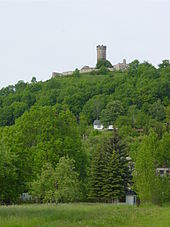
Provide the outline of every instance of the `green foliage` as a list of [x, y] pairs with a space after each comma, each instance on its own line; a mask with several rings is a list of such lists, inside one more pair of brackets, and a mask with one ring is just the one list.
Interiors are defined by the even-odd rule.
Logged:
[[47, 163], [43, 166], [41, 174], [37, 177], [37, 180], [34, 180], [31, 184], [31, 193], [34, 199], [36, 199], [37, 202], [54, 202], [56, 201], [55, 197], [55, 193], [57, 189], [57, 180], [54, 169], [53, 168], [51, 164]]
[[150, 107], [149, 112], [152, 117], [153, 118], [154, 118], [159, 121], [161, 121], [165, 119], [165, 115], [164, 106], [162, 105], [160, 100], [156, 101], [158, 102], [153, 103]]
[[74, 164], [74, 160], [69, 158], [61, 157], [55, 169], [53, 168], [51, 164], [47, 163], [43, 166], [41, 174], [38, 176], [37, 180], [34, 180], [31, 185], [31, 193], [34, 199], [35, 199], [39, 202], [43, 201], [44, 202], [65, 202], [78, 201], [80, 198], [78, 175], [75, 170]]
[[83, 113], [86, 117], [89, 123], [93, 123], [94, 120], [99, 119], [99, 118], [101, 114], [101, 112], [104, 108], [106, 104], [106, 96], [102, 95], [96, 95], [98, 96], [93, 96], [93, 98], [92, 98], [85, 104], [82, 113], [83, 111]]
[[[158, 139], [155, 133], [151, 132], [149, 135], [145, 137], [141, 145], [138, 150], [138, 154], [136, 160], [134, 175], [135, 185], [138, 194], [142, 202], [161, 204], [167, 199], [169, 200], [170, 197], [168, 189], [170, 185], [169, 184], [167, 176], [161, 177], [158, 175], [156, 175], [156, 168], [161, 164], [165, 163], [165, 159], [163, 162], [161, 159], [166, 157], [164, 155], [159, 153], [157, 149], [157, 148], [159, 144]], [[162, 147], [162, 143], [161, 141], [161, 145]], [[159, 165], [158, 164], [159, 161]]]
[[76, 68], [74, 72], [73, 71], [73, 76], [78, 77], [80, 76], [80, 73], [78, 69]]
[[[12, 202], [16, 202], [20, 194], [29, 190], [29, 183], [35, 181], [38, 173], [39, 177], [43, 166], [49, 163], [54, 170], [61, 157], [67, 156], [71, 159], [75, 160], [75, 169], [78, 174], [79, 182], [79, 186], [83, 192], [83, 199], [86, 200], [86, 190], [88, 190], [87, 175], [87, 170], [94, 165], [94, 176], [91, 175], [91, 180], [98, 182], [98, 173], [100, 179], [104, 179], [101, 169], [112, 168], [107, 166], [105, 161], [110, 164], [111, 156], [114, 161], [113, 165], [118, 162], [116, 158], [111, 155], [115, 150], [116, 154], [124, 150], [123, 158], [127, 156], [127, 150], [120, 146], [122, 139], [126, 140], [126, 144], [130, 147], [130, 155], [134, 162], [140, 163], [140, 153], [142, 156], [143, 139], [149, 132], [151, 128], [157, 135], [155, 155], [153, 164], [146, 161], [146, 165], [154, 167], [169, 166], [169, 137], [170, 127], [168, 123], [170, 120], [169, 108], [170, 102], [170, 69], [168, 61], [164, 61], [158, 69], [146, 61], [142, 63], [136, 60], [129, 64], [128, 70], [124, 72], [109, 72], [107, 67], [112, 67], [104, 62], [99, 66], [99, 70], [92, 75], [86, 74], [79, 76], [78, 71], [75, 72], [75, 76], [65, 77], [58, 77], [52, 78], [45, 82], [36, 82], [36, 78], [32, 78], [32, 82], [28, 83], [20, 81], [15, 85], [11, 85], [0, 90], [0, 137], [2, 154], [1, 169], [2, 182], [1, 189], [1, 199], [7, 203]], [[104, 131], [94, 131], [92, 126], [94, 119], [100, 119], [105, 125], [112, 124], [118, 128], [118, 131], [122, 138], [108, 143], [108, 138], [110, 138], [110, 132]], [[132, 179], [126, 179], [126, 174], [120, 176], [124, 183], [123, 190], [125, 192]], [[123, 159], [126, 167], [122, 168], [124, 173], [129, 171], [126, 170], [128, 164], [125, 158], [120, 160], [120, 155], [118, 155], [119, 164], [123, 166]], [[98, 189], [99, 193], [94, 195], [95, 200], [105, 200], [103, 192]], [[9, 166], [9, 173], [5, 176], [5, 165]], [[165, 197], [168, 198], [166, 188], [158, 190], [164, 192]], [[159, 179], [156, 183], [162, 188], [163, 183]], [[52, 198], [52, 191], [49, 191], [47, 197]], [[107, 157], [106, 146], [110, 153]], [[105, 143], [100, 137], [106, 137]], [[145, 173], [145, 168], [143, 168], [142, 177]], [[113, 179], [114, 172], [109, 178]], [[155, 191], [151, 190], [151, 197]], [[101, 186], [96, 184], [96, 188]], [[6, 193], [3, 188], [7, 188]], [[118, 182], [120, 179], [114, 179]], [[149, 151], [145, 156], [149, 155]], [[9, 155], [9, 162], [7, 158]]]
[[127, 158], [127, 149], [126, 144], [122, 142], [115, 131], [114, 136], [110, 137], [99, 137], [98, 145], [93, 152], [91, 165], [89, 179], [89, 198], [95, 201], [107, 201], [112, 202], [115, 200], [123, 198], [131, 183], [131, 172], [129, 164], [129, 160]]
[[157, 150], [156, 158], [157, 162], [157, 166], [161, 167], [162, 166], [169, 167], [170, 165], [170, 134], [166, 133], [165, 133], [159, 142], [159, 144]]
[[107, 60], [101, 60], [103, 59], [99, 60], [98, 61], [96, 65], [96, 68], [99, 69], [101, 69], [103, 67], [108, 68], [112, 68], [113, 67], [111, 63]]
[[104, 185], [103, 188], [103, 193], [106, 200], [114, 202], [114, 200], [116, 200], [120, 198], [124, 195], [125, 191], [124, 193], [123, 183], [124, 184], [122, 176], [122, 171], [120, 163], [119, 155], [114, 150], [111, 156], [106, 164], [105, 175]]
[[36, 77], [32, 77], [31, 82], [32, 83], [36, 83], [37, 82]]
[[75, 170], [75, 161], [72, 159], [67, 158], [69, 157], [63, 157], [61, 158], [60, 158], [59, 162], [56, 167], [56, 172], [57, 184], [58, 186], [55, 195], [56, 200], [60, 202], [66, 202], [79, 201], [80, 199], [80, 187], [78, 179], [78, 174]]
[[13, 124], [14, 122], [13, 112], [12, 107], [9, 106], [9, 107], [0, 108], [0, 126], [8, 126]]
[[169, 104], [166, 108], [165, 113], [166, 111], [166, 121], [169, 122], [170, 122], [170, 106]]
[[106, 75], [110, 73], [108, 72], [110, 72], [106, 66], [102, 65], [97, 72], [98, 75]]
[[91, 165], [89, 173], [89, 194], [88, 196], [91, 200], [96, 201], [102, 201], [103, 199], [103, 187], [106, 175], [105, 177], [104, 173], [105, 175], [105, 168], [107, 160], [106, 154], [104, 149], [101, 142], [101, 138], [99, 137], [100, 140], [96, 141], [98, 142], [96, 146], [94, 152], [93, 150]]
[[118, 100], [114, 101], [111, 101], [107, 104], [106, 109], [103, 110], [101, 114], [101, 122], [105, 125], [107, 126], [111, 124], [112, 125], [114, 124], [118, 116], [123, 115], [124, 111], [124, 109], [121, 102]]
[[5, 203], [9, 204], [17, 199], [17, 195], [18, 195], [16, 183], [17, 174], [17, 170], [15, 166], [16, 157], [14, 153], [13, 155], [1, 142], [0, 147], [0, 183], [0, 204], [4, 204]]
[[166, 67], [170, 66], [169, 60], [163, 60], [161, 64], [159, 64], [159, 68], [166, 68]]

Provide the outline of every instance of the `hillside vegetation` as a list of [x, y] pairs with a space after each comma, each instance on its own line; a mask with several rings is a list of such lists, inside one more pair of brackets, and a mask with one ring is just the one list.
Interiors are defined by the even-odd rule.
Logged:
[[[67, 77], [56, 77], [44, 82], [37, 82], [35, 77], [30, 83], [20, 81], [15, 85], [11, 85], [0, 90], [0, 180], [0, 203], [9, 203], [18, 201], [20, 193], [30, 191], [37, 202], [60, 201], [113, 201], [117, 199], [123, 200], [128, 188], [134, 188], [142, 202], [154, 202], [160, 204], [170, 199], [169, 183], [167, 177], [162, 178], [156, 175], [156, 167], [170, 167], [170, 138], [168, 121], [170, 123], [170, 64], [165, 60], [157, 68], [146, 62], [140, 63], [136, 60], [130, 64], [128, 71], [124, 72], [110, 72], [106, 70], [100, 71], [101, 75], [95, 75], [98, 73], [75, 75]], [[112, 124], [119, 130], [112, 132], [106, 131], [102, 132], [94, 131], [92, 126], [95, 119], [100, 119], [105, 127]]]

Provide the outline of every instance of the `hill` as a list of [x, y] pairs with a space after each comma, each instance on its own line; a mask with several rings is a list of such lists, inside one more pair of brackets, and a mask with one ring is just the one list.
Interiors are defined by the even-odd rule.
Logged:
[[[75, 161], [75, 170], [79, 174], [80, 186], [83, 195], [80, 200], [86, 200], [88, 192], [86, 185], [88, 172], [88, 168], [90, 168], [93, 151], [103, 136], [112, 137], [112, 132], [103, 133], [92, 130], [92, 124], [95, 119], [100, 119], [104, 125], [112, 124], [118, 128], [118, 133], [122, 141], [126, 142], [128, 147], [129, 154], [135, 163], [137, 151], [144, 137], [149, 135], [150, 130], [152, 129], [161, 143], [169, 144], [169, 137], [164, 138], [165, 135], [169, 135], [168, 123], [170, 120], [170, 65], [166, 60], [157, 68], [146, 62], [140, 63], [136, 60], [130, 64], [128, 71], [122, 72], [109, 72], [105, 69], [102, 76], [95, 72], [88, 74], [75, 75], [66, 77], [56, 77], [44, 82], [37, 82], [34, 77], [30, 83], [26, 83], [20, 80], [16, 85], [9, 86], [0, 90], [0, 153], [2, 157], [0, 164], [1, 168], [0, 179], [3, 183], [0, 187], [0, 197], [2, 201], [7, 202], [16, 201], [20, 194], [30, 189], [30, 183], [37, 179], [37, 174], [41, 174], [42, 169], [45, 164], [50, 163], [54, 169], [61, 157], [67, 156]], [[156, 162], [157, 166], [169, 166], [169, 157], [164, 154]], [[6, 166], [8, 166], [8, 171], [6, 172]]]

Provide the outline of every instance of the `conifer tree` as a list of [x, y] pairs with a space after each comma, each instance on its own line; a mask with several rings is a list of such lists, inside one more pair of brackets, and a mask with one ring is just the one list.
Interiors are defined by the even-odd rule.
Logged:
[[123, 197], [128, 189], [132, 179], [131, 172], [129, 166], [129, 161], [127, 158], [128, 156], [126, 144], [122, 142], [118, 135], [116, 130], [112, 138], [104, 138], [104, 141], [101, 141], [93, 155], [92, 160], [90, 172], [90, 189], [89, 198], [99, 201], [107, 200], [108, 201], [114, 201], [115, 199], [119, 199]]
[[120, 163], [119, 156], [114, 150], [106, 166], [105, 171], [105, 176], [103, 188], [103, 195], [106, 200], [109, 201], [113, 202], [118, 199], [121, 198], [124, 193], [123, 181], [121, 171], [121, 167]]
[[121, 172], [120, 172], [123, 182], [122, 182], [124, 190], [124, 193], [128, 191], [128, 188], [132, 182], [132, 171], [130, 165], [131, 164], [128, 155], [128, 151], [126, 143], [122, 141], [118, 134], [117, 134], [116, 130], [114, 130], [114, 134], [112, 138], [110, 140], [110, 149], [111, 149], [117, 153], [120, 165], [120, 168]]
[[102, 145], [98, 145], [97, 149], [94, 151], [91, 164], [89, 180], [89, 198], [95, 201], [101, 201], [103, 198], [103, 190], [104, 180], [104, 176], [106, 165], [106, 155], [104, 151], [101, 146]]

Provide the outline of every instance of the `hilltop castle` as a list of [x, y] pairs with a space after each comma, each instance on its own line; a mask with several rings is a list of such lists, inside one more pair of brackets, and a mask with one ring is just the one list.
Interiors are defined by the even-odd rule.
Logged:
[[[103, 45], [98, 45], [97, 48], [97, 61], [102, 60], [107, 60], [106, 57], [106, 49], [107, 47]], [[115, 70], [119, 70], [123, 71], [127, 70], [128, 66], [127, 62], [126, 64], [126, 58], [125, 60], [124, 58], [122, 63], [119, 63], [115, 65], [113, 65], [113, 69]], [[113, 71], [112, 69], [111, 71]]]
[[[103, 45], [98, 45], [97, 48], [97, 62], [101, 60], [107, 60], [106, 55], [106, 51], [107, 47]], [[123, 71], [127, 70], [128, 66], [127, 62], [126, 64], [126, 59], [123, 59], [123, 62], [121, 63], [116, 64], [112, 66], [113, 67], [108, 69], [111, 71]], [[97, 69], [93, 67], [85, 66], [84, 67], [80, 69], [80, 73], [89, 73], [93, 71], [97, 71]], [[54, 72], [52, 73], [52, 77], [59, 76], [68, 76], [73, 74], [73, 71], [69, 71], [60, 73]]]

